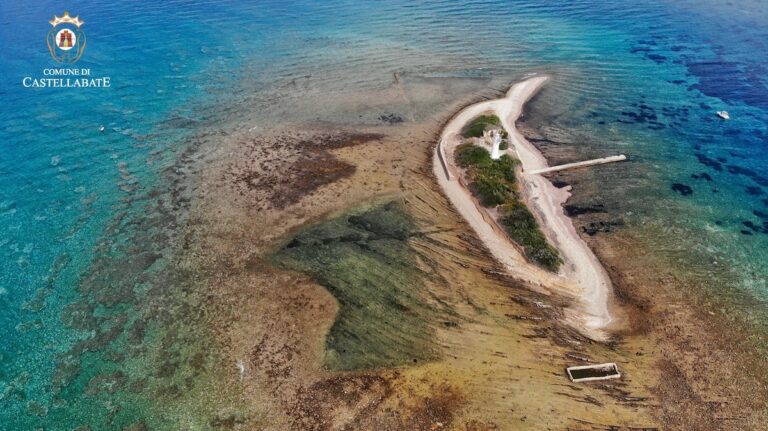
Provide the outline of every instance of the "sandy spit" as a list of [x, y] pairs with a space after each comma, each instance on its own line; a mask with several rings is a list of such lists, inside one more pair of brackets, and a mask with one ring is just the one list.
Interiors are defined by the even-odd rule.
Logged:
[[[448, 122], [442, 132], [433, 161], [433, 171], [443, 191], [460, 214], [471, 226], [493, 255], [512, 275], [529, 283], [537, 290], [561, 294], [574, 298], [574, 305], [567, 314], [568, 323], [595, 340], [606, 340], [609, 335], [607, 329], [614, 320], [609, 310], [609, 302], [612, 286], [609, 276], [593, 252], [577, 233], [572, 222], [563, 211], [562, 206], [570, 196], [569, 188], [558, 189], [542, 175], [528, 173], [548, 166], [545, 157], [516, 129], [515, 124], [526, 102], [537, 93], [548, 78], [544, 76], [534, 76], [512, 86], [503, 98], [476, 103], [463, 109]], [[537, 218], [546, 237], [558, 250], [565, 263], [557, 275], [528, 262], [498, 224], [490, 212], [480, 205], [460, 179], [460, 170], [453, 162], [453, 151], [462, 142], [461, 131], [466, 124], [477, 116], [491, 113], [497, 115], [509, 134], [510, 147], [507, 152], [521, 161], [523, 169], [521, 182], [524, 199]]]

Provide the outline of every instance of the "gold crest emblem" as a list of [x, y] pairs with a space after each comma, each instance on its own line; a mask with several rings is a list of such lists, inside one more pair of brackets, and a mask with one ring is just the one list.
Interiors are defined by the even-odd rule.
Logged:
[[56, 16], [48, 22], [53, 26], [49, 32], [46, 39], [50, 54], [55, 61], [62, 63], [67, 63], [71, 64], [77, 62], [83, 54], [86, 44], [86, 38], [84, 33], [80, 27], [85, 23], [77, 16], [72, 18], [66, 10], [62, 17]]

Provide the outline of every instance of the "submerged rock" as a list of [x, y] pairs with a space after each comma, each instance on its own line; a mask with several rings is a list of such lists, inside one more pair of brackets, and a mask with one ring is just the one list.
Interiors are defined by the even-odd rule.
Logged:
[[385, 114], [378, 117], [379, 120], [386, 123], [391, 124], [395, 124], [404, 122], [404, 118], [400, 116], [392, 113], [388, 114]]
[[684, 196], [687, 196], [692, 194], [693, 193], [693, 189], [689, 186], [681, 183], [673, 183], [671, 187], [672, 190], [677, 192]]
[[584, 214], [597, 213], [606, 213], [606, 211], [603, 204], [598, 204], [587, 206], [580, 206], [568, 204], [562, 206], [569, 217], [577, 217]]

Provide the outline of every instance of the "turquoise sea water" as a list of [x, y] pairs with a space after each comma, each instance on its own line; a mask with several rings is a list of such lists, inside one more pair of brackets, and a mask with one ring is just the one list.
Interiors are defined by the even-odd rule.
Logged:
[[[13, 2], [0, 3], [0, 36], [4, 42], [0, 65], [0, 381], [0, 429], [118, 429], [142, 421], [152, 429], [208, 429], [217, 422], [165, 410], [154, 399], [169, 399], [174, 391], [189, 392], [215, 368], [212, 353], [199, 360], [207, 371], [194, 374], [197, 352], [176, 351], [184, 336], [155, 336], [173, 320], [155, 312], [173, 300], [176, 290], [193, 285], [182, 275], [168, 273], [177, 234], [182, 230], [188, 201], [174, 181], [194, 182], [194, 174], [178, 172], [179, 160], [207, 147], [194, 145], [199, 134], [277, 115], [299, 123], [317, 119], [352, 125], [373, 121], [345, 105], [302, 103], [306, 100], [354, 100], [356, 94], [388, 88], [396, 71], [404, 78], [518, 78], [529, 72], [546, 72], [554, 78], [534, 104], [528, 122], [587, 157], [618, 152], [629, 154], [631, 163], [602, 170], [606, 210], [626, 221], [627, 228], [660, 232], [645, 244], [674, 260], [693, 252], [702, 259], [691, 271], [729, 275], [731, 283], [722, 287], [753, 298], [760, 312], [768, 299], [768, 146], [767, 6], [757, 1], [728, 5], [721, 2], [567, 2], [321, 2], [71, 2], [66, 9], [83, 19], [89, 45], [78, 66], [112, 78], [110, 89], [23, 89], [21, 79], [55, 66], [44, 43], [49, 19], [64, 12], [60, 3], [41, 1], [32, 5]], [[392, 104], [391, 110], [415, 121], [429, 116], [414, 105]], [[724, 108], [733, 119], [723, 123], [713, 113]], [[177, 397], [180, 406], [192, 406], [188, 398]]]

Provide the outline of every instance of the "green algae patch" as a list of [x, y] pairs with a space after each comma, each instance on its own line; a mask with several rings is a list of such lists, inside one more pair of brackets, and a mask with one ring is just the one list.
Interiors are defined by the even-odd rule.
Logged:
[[434, 320], [436, 310], [429, 302], [413, 252], [409, 247], [408, 240], [415, 232], [415, 226], [399, 203], [392, 202], [355, 212], [319, 224], [297, 235], [273, 256], [276, 266], [305, 273], [322, 285], [337, 299], [340, 308], [326, 341], [325, 365], [331, 369], [350, 370], [397, 366], [432, 359], [434, 355], [434, 331], [429, 322]]

